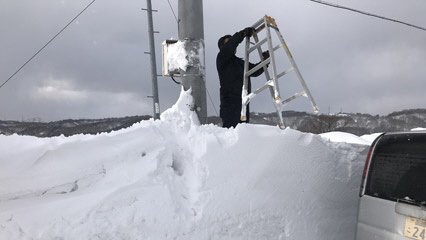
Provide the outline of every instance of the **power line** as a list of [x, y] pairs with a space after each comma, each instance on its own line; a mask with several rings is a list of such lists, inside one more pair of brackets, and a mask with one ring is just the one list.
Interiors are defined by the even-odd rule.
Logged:
[[70, 25], [85, 11], [97, 0], [92, 0], [92, 2], [91, 2], [80, 12], [64, 27], [53, 37], [41, 48], [31, 57], [7, 79], [4, 83], [0, 85], [0, 89], [9, 81], [18, 73], [31, 61], [42, 51], [52, 42]]
[[410, 27], [416, 28], [421, 30], [426, 31], [426, 28], [408, 23], [402, 21], [389, 18], [366, 12], [343, 6], [319, 0], [308, 0], [310, 1], [326, 5], [333, 7], [347, 10], [374, 17], [390, 21], [406, 25]]
[[178, 19], [171, 4], [170, 1], [171, 0], [167, 0], [171, 10], [174, 16], [177, 23], [178, 23]]

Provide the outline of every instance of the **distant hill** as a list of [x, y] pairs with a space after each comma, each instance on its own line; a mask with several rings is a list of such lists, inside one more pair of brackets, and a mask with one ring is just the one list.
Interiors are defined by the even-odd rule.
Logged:
[[8, 121], [0, 121], [0, 134], [9, 135], [13, 134], [34, 136], [41, 137], [49, 137], [62, 135], [67, 136], [84, 133], [85, 134], [95, 134], [103, 132], [109, 132], [129, 127], [135, 123], [152, 118], [150, 116], [146, 115], [144, 116], [136, 116], [117, 118], [93, 119], [85, 119], [73, 120], [71, 119], [45, 123], [43, 122], [30, 122]]
[[[426, 109], [411, 109], [391, 113], [391, 114], [384, 116], [357, 113], [313, 114], [304, 112], [288, 111], [283, 112], [284, 123], [289, 127], [304, 132], [308, 132], [316, 134], [333, 131], [339, 131], [351, 133], [359, 136], [362, 135], [380, 132], [399, 131], [408, 131], [414, 128], [419, 127], [426, 128]], [[42, 137], [49, 137], [62, 135], [67, 136], [84, 133], [85, 134], [95, 134], [103, 132], [108, 132], [128, 127], [138, 122], [152, 118], [150, 115], [136, 116], [118, 118], [66, 120], [45, 123], [32, 121], [25, 122], [13, 121], [0, 121], [0, 134], [7, 135], [15, 134]], [[251, 113], [251, 124], [277, 125], [278, 121], [278, 117], [276, 113]], [[221, 121], [219, 117], [208, 117], [208, 123], [220, 125]]]
[[[291, 128], [306, 132], [316, 133], [316, 134], [333, 131], [339, 131], [351, 133], [359, 136], [367, 134], [382, 132], [407, 131], [419, 127], [426, 128], [426, 109], [410, 109], [391, 113], [391, 114], [384, 116], [356, 113], [319, 114], [319, 115], [309, 113], [288, 111], [283, 112], [284, 123]], [[276, 125], [278, 122], [278, 117], [276, 113], [263, 114], [263, 113], [251, 114], [252, 122], [271, 125]]]

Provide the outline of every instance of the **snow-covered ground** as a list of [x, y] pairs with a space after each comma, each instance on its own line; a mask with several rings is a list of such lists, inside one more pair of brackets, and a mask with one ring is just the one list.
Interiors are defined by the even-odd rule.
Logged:
[[357, 212], [359, 186], [364, 162], [369, 145], [375, 136], [358, 137], [347, 133], [331, 133], [316, 135], [289, 129], [281, 130], [277, 127], [243, 124], [233, 129], [225, 129], [212, 125], [199, 125], [193, 113], [188, 110], [191, 95], [182, 91], [181, 97], [174, 106], [163, 113], [160, 120], [144, 121], [124, 130], [96, 135], [78, 135], [69, 137], [40, 138], [25, 136], [0, 136], [0, 239], [202, 239], [289, 239], [293, 240], [310, 239], [336, 240], [353, 239]]

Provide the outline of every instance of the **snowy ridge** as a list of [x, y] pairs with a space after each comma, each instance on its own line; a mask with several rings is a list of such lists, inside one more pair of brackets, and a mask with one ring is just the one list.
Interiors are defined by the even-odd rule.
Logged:
[[345, 139], [358, 137], [307, 134], [291, 129], [281, 130], [277, 127], [258, 125], [240, 125], [234, 129], [225, 129], [212, 125], [199, 125], [190, 109], [191, 101], [189, 92], [182, 91], [180, 98], [172, 108], [163, 113], [158, 121], [143, 121], [123, 130], [95, 135], [75, 135], [71, 137], [38, 138], [13, 135], [0, 137], [0, 239], [296, 239], [351, 239], [354, 233], [360, 180], [365, 157], [370, 141], [359, 138], [358, 143], [347, 143]]

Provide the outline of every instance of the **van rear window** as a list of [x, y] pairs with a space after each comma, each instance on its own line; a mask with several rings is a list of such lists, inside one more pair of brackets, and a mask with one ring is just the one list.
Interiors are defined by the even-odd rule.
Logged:
[[371, 161], [368, 175], [365, 194], [389, 200], [392, 200], [408, 198], [420, 202], [426, 201], [426, 134], [416, 133], [409, 133], [407, 134], [394, 134], [384, 135], [376, 145], [374, 151]]

